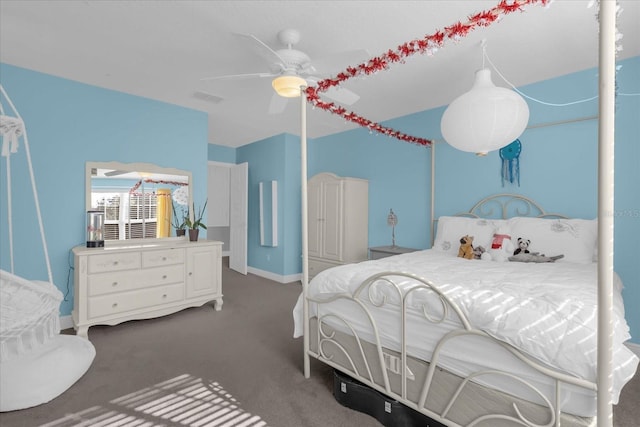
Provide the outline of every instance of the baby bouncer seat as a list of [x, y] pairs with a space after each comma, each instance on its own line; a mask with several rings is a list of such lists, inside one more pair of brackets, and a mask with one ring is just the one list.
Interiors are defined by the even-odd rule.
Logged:
[[[0, 268], [0, 412], [28, 408], [48, 402], [61, 394], [74, 384], [89, 368], [95, 356], [95, 348], [88, 340], [72, 335], [60, 335], [59, 308], [63, 295], [53, 283], [52, 274], [38, 200], [25, 125], [1, 84], [0, 87], [0, 118], [1, 156], [5, 159], [7, 188], [6, 192], [9, 247], [9, 271]], [[20, 139], [24, 141], [24, 148], [29, 170], [49, 281], [29, 280], [14, 273], [14, 266], [11, 193], [11, 155], [17, 153]], [[5, 115], [4, 102], [10, 107], [14, 115]]]

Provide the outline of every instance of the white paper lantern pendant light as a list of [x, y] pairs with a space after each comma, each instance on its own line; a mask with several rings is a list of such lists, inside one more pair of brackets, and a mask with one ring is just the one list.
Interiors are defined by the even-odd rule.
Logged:
[[455, 148], [464, 151], [484, 155], [490, 151], [497, 150], [511, 143], [521, 135], [527, 126], [529, 117], [529, 110], [526, 101], [518, 94], [512, 90], [494, 85], [491, 79], [491, 70], [484, 68], [476, 72], [475, 81], [471, 89], [453, 101], [445, 111], [441, 120], [441, 131], [445, 141]]

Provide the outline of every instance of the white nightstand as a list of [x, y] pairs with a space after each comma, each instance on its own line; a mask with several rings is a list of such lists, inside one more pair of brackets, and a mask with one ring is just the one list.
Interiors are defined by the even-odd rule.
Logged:
[[417, 249], [397, 246], [382, 246], [378, 247], [373, 247], [369, 248], [369, 259], [373, 260], [387, 257], [395, 255], [417, 251]]

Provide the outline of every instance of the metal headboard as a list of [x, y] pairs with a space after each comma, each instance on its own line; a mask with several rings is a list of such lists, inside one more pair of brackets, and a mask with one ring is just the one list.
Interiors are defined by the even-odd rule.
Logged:
[[[547, 212], [535, 201], [522, 195], [509, 193], [499, 193], [482, 199], [466, 212], [461, 212], [452, 216], [460, 216], [474, 218], [501, 219], [506, 219], [514, 217], [554, 218], [561, 218], [565, 219], [570, 218], [562, 214]], [[431, 240], [432, 246], [435, 239], [437, 219], [432, 217], [432, 229]]]
[[458, 214], [455, 216], [465, 216], [481, 218], [487, 218], [506, 219], [518, 216], [541, 218], [569, 218], [561, 214], [547, 212], [536, 202], [529, 198], [516, 194], [503, 193], [490, 196], [483, 199], [478, 202], [467, 212]]

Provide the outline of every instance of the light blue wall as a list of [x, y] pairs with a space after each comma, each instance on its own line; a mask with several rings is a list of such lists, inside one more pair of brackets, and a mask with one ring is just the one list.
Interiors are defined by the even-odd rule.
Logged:
[[[365, 129], [356, 129], [343, 133], [315, 139], [309, 145], [309, 160], [308, 173], [309, 177], [321, 172], [332, 172], [339, 176], [346, 176], [367, 179], [369, 183], [369, 246], [392, 245], [392, 230], [387, 224], [387, 216], [392, 208], [399, 219], [395, 231], [397, 245], [421, 249], [428, 248], [430, 240], [429, 206], [430, 194], [430, 162], [431, 150], [427, 147], [411, 144], [384, 136], [372, 135]], [[408, 116], [401, 125], [403, 132], [419, 135], [428, 133], [424, 123], [416, 119], [417, 115]]]
[[[597, 216], [597, 149], [598, 144], [597, 121], [593, 119], [581, 120], [598, 114], [597, 100], [570, 106], [554, 107], [530, 101], [530, 126], [521, 137], [523, 149], [520, 159], [520, 186], [508, 183], [503, 187], [501, 176], [501, 161], [497, 152], [481, 157], [455, 150], [441, 140], [440, 121], [444, 107], [430, 110], [389, 121], [385, 124], [413, 135], [437, 140], [434, 150], [406, 143], [357, 129], [309, 141], [309, 176], [323, 171], [369, 179], [369, 246], [390, 245], [391, 231], [386, 224], [387, 211], [392, 207], [399, 217], [396, 233], [396, 244], [416, 248], [429, 248], [431, 239], [429, 215], [431, 156], [435, 152], [435, 216], [455, 213], [469, 209], [471, 203], [498, 192], [515, 192], [536, 200], [546, 209], [576, 217], [593, 218]], [[640, 343], [640, 312], [636, 307], [640, 299], [640, 265], [635, 248], [640, 231], [640, 122], [640, 97], [619, 95], [617, 99], [616, 132], [615, 267], [625, 284], [624, 294], [627, 320], [635, 343]], [[559, 104], [595, 96], [598, 88], [597, 68], [583, 71], [519, 88], [526, 94], [544, 101]], [[618, 85], [620, 93], [640, 93], [640, 56], [619, 62]], [[279, 137], [273, 137], [274, 147], [259, 149], [265, 156], [270, 149], [285, 154], [286, 160], [269, 158], [269, 166], [263, 165], [260, 170], [263, 176], [274, 176], [281, 167], [297, 167], [300, 155], [286, 157], [292, 150], [283, 150]], [[249, 256], [250, 262], [259, 262], [260, 268], [279, 274], [285, 272], [279, 264], [276, 270], [263, 263], [264, 250], [255, 249], [260, 253], [256, 257]], [[286, 185], [297, 186], [288, 193], [299, 194], [299, 174], [291, 173]], [[300, 248], [299, 232], [289, 240]], [[291, 206], [299, 209], [299, 199], [292, 196]], [[300, 226], [287, 228], [294, 234]], [[542, 126], [564, 121], [571, 123]], [[301, 271], [292, 267], [287, 273]], [[257, 148], [254, 159], [259, 160]]]
[[[65, 295], [65, 300], [61, 306], [61, 315], [71, 314], [73, 302], [73, 276], [70, 272], [70, 249], [76, 245], [83, 245], [85, 241], [85, 190], [84, 186], [85, 162], [93, 161], [147, 162], [191, 171], [194, 179], [194, 197], [197, 206], [206, 199], [208, 145], [207, 140], [207, 115], [201, 112], [80, 83], [0, 63], [0, 82], [25, 121], [55, 284]], [[16, 273], [26, 278], [46, 280], [47, 276], [27, 168], [25, 152], [23, 148], [11, 158], [15, 259]], [[0, 264], [4, 270], [9, 270], [9, 256], [7, 230], [6, 166], [3, 159], [1, 168], [0, 209]]]
[[208, 144], [208, 159], [213, 160], [224, 163], [236, 164], [236, 149], [231, 147], [222, 146], [213, 144]]
[[[247, 162], [249, 166], [248, 193], [248, 265], [254, 268], [282, 275], [299, 274], [301, 270], [301, 250], [300, 231], [301, 227], [300, 186], [300, 156], [299, 137], [286, 134], [282, 134], [240, 147], [236, 151], [237, 163]], [[259, 182], [278, 181], [278, 247], [261, 246], [259, 235]], [[219, 161], [217, 157], [211, 160]]]

